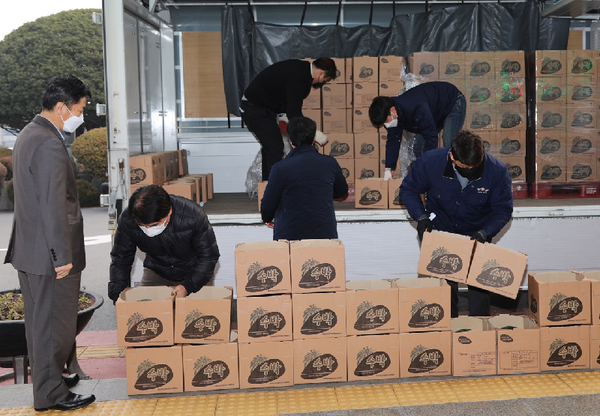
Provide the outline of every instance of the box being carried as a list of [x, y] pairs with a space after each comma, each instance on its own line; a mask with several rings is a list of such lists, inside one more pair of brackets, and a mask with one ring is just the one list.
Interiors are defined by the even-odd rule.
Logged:
[[541, 371], [559, 371], [590, 368], [590, 325], [571, 325], [573, 326], [555, 327], [540, 327]]
[[294, 366], [293, 341], [286, 341], [284, 342], [254, 343], [250, 344], [246, 343], [239, 343], [239, 360], [240, 388], [244, 389], [249, 388], [259, 388], [284, 387], [293, 385]]
[[580, 324], [591, 324], [591, 282], [580, 273], [574, 272], [545, 272], [543, 273], [529, 273], [528, 287], [529, 293], [529, 308], [532, 315], [541, 327]]
[[392, 281], [376, 279], [374, 280], [363, 280], [347, 281], [346, 286], [347, 314], [347, 335], [354, 335], [379, 334], [386, 333], [399, 333], [398, 308], [398, 289]]
[[343, 243], [338, 239], [309, 239], [290, 242], [290, 256], [292, 283], [292, 293], [331, 292], [344, 291], [345, 287], [345, 249]]
[[200, 291], [191, 294], [184, 298], [177, 297], [175, 301], [175, 343], [207, 344], [212, 343], [228, 343], [230, 338], [231, 304], [233, 288], [225, 287], [204, 286]]
[[399, 337], [400, 341], [400, 377], [404, 378], [407, 377], [451, 375], [452, 371], [451, 365], [452, 347], [452, 331], [441, 331], [439, 332], [409, 333], [401, 333]]
[[171, 295], [172, 289], [166, 286], [140, 286], [121, 293], [116, 303], [118, 346], [123, 347], [156, 346], [169, 346], [174, 344], [174, 317], [173, 310], [175, 297]]
[[144, 348], [126, 348], [127, 395], [132, 395], [165, 393], [178, 393], [183, 392], [183, 382], [182, 349], [180, 345], [168, 347]]
[[447, 279], [461, 283], [466, 283], [471, 258], [475, 241], [466, 236], [434, 230], [434, 231], [424, 233], [417, 270], [419, 274]]
[[497, 339], [498, 374], [507, 374], [540, 373], [540, 328], [534, 321], [527, 317], [502, 314], [487, 319], [496, 331]]
[[367, 179], [356, 179], [356, 190], [355, 208], [365, 208], [388, 209], [388, 184], [384, 179], [378, 178], [371, 178]]
[[405, 278], [394, 281], [399, 291], [399, 327], [401, 333], [414, 332], [437, 331], [450, 331], [451, 303], [450, 298], [451, 294], [450, 287], [444, 279], [434, 278]]
[[517, 295], [525, 274], [527, 263], [527, 255], [519, 252], [498, 246], [494, 244], [477, 242], [475, 248], [468, 274], [467, 281], [467, 285], [478, 287], [491, 292], [513, 299], [515, 299]]
[[279, 240], [275, 241], [240, 243], [236, 245], [235, 251], [237, 296], [242, 297], [272, 294], [291, 293], [291, 288], [289, 254], [289, 241]]
[[463, 316], [451, 319], [452, 336], [453, 340], [452, 352], [452, 376], [493, 375], [497, 374], [497, 356], [496, 333], [491, 325], [487, 320], [480, 318]]

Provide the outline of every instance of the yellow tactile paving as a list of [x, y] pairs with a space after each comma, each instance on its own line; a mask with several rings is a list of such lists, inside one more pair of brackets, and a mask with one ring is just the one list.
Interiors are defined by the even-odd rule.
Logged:
[[[131, 400], [116, 401], [96, 402], [80, 410], [89, 410], [89, 415], [100, 416], [122, 416], [145, 415], [152, 415], [157, 403], [157, 399], [129, 399]], [[69, 416], [74, 415], [76, 411], [68, 412]], [[59, 412], [64, 416], [65, 412]], [[48, 415], [45, 412], [43, 416]]]
[[277, 397], [277, 392], [273, 391], [261, 391], [263, 392], [249, 393], [228, 394], [218, 395], [217, 406], [215, 416], [236, 416], [240, 415], [255, 416], [278, 416]]
[[556, 374], [542, 374], [538, 375], [518, 376], [502, 377], [513, 391], [517, 394], [518, 398], [552, 397], [555, 396], [572, 395], [576, 393], [563, 381]]
[[596, 372], [576, 372], [572, 373], [560, 373], [556, 375], [573, 390], [577, 394], [595, 394], [600, 393], [600, 373]]
[[305, 388], [307, 389], [295, 390], [278, 391], [277, 396], [278, 408], [279, 414], [296, 413], [304, 413], [322, 411], [334, 411], [339, 409], [335, 388]]
[[514, 399], [518, 398], [517, 394], [513, 391], [501, 377], [491, 377], [491, 378], [452, 380], [449, 384], [452, 389], [463, 402], [470, 402], [496, 400]]
[[29, 415], [35, 413], [32, 407], [28, 406], [30, 407], [20, 407], [12, 408], [0, 409], [0, 416], [24, 416]]
[[218, 397], [217, 395], [200, 395], [198, 396], [159, 398], [157, 404], [152, 416], [214, 416], [215, 414]]
[[335, 388], [339, 406], [339, 410], [362, 409], [375, 408], [398, 407], [399, 403], [392, 386], [388, 384], [370, 385], [360, 386], [338, 387]]
[[457, 403], [461, 401], [451, 387], [449, 381], [434, 381], [430, 382], [415, 382], [394, 384], [393, 387], [399, 402], [401, 406], [412, 406], [432, 404]]
[[106, 358], [123, 357], [126, 348], [122, 347], [114, 346], [97, 346], [95, 347], [87, 347], [81, 353], [78, 357], [79, 359], [94, 358]]

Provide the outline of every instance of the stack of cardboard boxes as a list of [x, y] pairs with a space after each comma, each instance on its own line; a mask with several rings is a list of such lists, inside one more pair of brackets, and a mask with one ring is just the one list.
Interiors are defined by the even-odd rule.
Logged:
[[528, 55], [529, 71], [529, 82], [532, 99], [532, 111], [534, 115], [534, 122], [530, 130], [530, 180], [534, 197], [544, 188], [546, 183], [576, 183], [597, 181], [598, 113], [598, 96], [597, 67], [598, 51], [589, 50], [535, 51]]
[[126, 347], [127, 383], [128, 394], [132, 395], [235, 388], [239, 388], [238, 365], [238, 349], [235, 333], [230, 332], [232, 288], [222, 287], [204, 287], [200, 291], [185, 298], [175, 298], [171, 295], [172, 289], [164, 286], [153, 287], [141, 286], [121, 293], [116, 303], [118, 346]]
[[147, 153], [130, 157], [129, 161], [130, 169], [130, 195], [141, 186], [152, 184], [160, 185], [170, 194], [182, 196], [199, 203], [213, 198], [213, 177], [212, 173], [204, 174], [189, 174], [186, 149], [185, 150], [170, 151]]

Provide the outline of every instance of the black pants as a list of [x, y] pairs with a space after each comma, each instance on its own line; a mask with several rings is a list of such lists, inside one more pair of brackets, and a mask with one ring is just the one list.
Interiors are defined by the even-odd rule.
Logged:
[[[469, 316], [490, 316], [490, 297], [488, 291], [472, 286], [468, 286], [468, 294]], [[458, 317], [458, 283], [456, 282], [447, 280], [451, 288], [451, 317]]]
[[248, 129], [257, 139], [261, 145], [262, 165], [262, 180], [267, 182], [272, 166], [283, 158], [284, 146], [282, 136], [277, 119], [277, 113], [267, 109], [255, 106], [246, 101], [242, 101], [240, 107], [243, 111], [242, 118]]

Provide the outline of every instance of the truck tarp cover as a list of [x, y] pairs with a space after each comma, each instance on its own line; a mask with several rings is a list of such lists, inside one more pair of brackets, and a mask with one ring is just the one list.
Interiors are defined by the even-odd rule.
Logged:
[[410, 15], [398, 15], [392, 18], [389, 27], [369, 25], [348, 28], [335, 25], [317, 26], [286, 26], [254, 22], [249, 12], [243, 8], [222, 6], [222, 28], [223, 70], [227, 107], [230, 114], [240, 116], [239, 107], [240, 99], [249, 83], [260, 71], [273, 63], [288, 59], [327, 57], [379, 56], [394, 55], [406, 57], [413, 52], [426, 51], [474, 51], [523, 50], [527, 52], [538, 50], [559, 50], [567, 48], [570, 19], [542, 18], [537, 5], [533, 1], [508, 5], [494, 3], [465, 5]]

